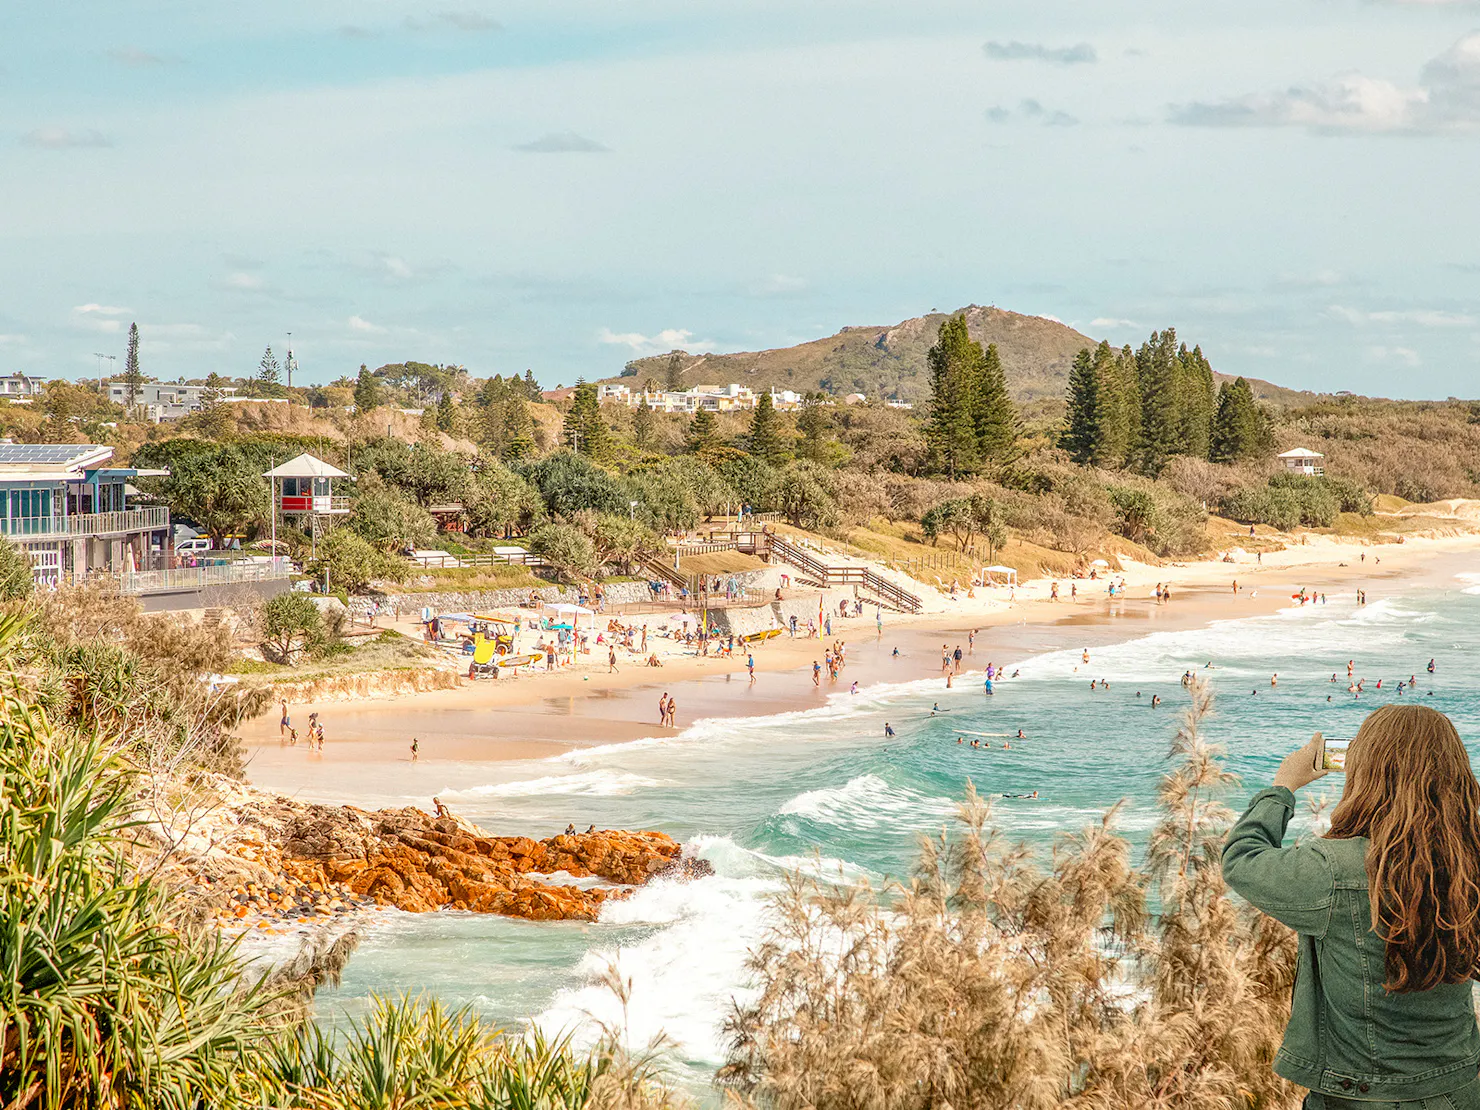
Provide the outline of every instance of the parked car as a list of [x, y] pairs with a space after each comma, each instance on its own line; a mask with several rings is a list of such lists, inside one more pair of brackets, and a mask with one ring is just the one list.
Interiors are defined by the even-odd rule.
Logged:
[[176, 543], [174, 549], [176, 554], [208, 552], [212, 550], [212, 544], [210, 538], [206, 536], [198, 536], [193, 538], [181, 540]]

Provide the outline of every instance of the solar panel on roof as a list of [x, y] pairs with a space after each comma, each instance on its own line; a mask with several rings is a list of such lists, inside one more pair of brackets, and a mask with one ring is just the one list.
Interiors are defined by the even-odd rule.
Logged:
[[0, 444], [0, 464], [9, 463], [19, 463], [49, 465], [59, 465], [95, 451], [97, 446], [86, 444], [74, 445], [52, 444]]

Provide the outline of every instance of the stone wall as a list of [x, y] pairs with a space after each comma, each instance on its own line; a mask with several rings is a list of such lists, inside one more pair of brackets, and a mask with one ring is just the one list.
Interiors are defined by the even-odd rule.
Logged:
[[[517, 606], [527, 599], [531, 591], [526, 588], [477, 591], [447, 591], [387, 594], [381, 602], [382, 611], [389, 609], [405, 615], [416, 614], [426, 605], [440, 612], [468, 612]], [[638, 581], [602, 585], [608, 604], [624, 604], [650, 600], [650, 594], [646, 582]], [[534, 589], [534, 594], [548, 604], [562, 603], [579, 604], [579, 588], [552, 585]]]

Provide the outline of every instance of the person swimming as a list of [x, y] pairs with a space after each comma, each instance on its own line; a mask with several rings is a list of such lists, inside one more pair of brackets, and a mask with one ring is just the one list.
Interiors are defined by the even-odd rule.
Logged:
[[896, 734], [890, 723], [886, 721], [884, 727], [884, 734], [886, 738], [893, 738]]
[[1154, 694], [1151, 703], [1153, 708], [1159, 707], [1161, 703], [1161, 699], [1159, 694]]
[[1020, 728], [1017, 732], [1016, 738], [1021, 739], [1026, 739], [1026, 736], [1024, 730]]
[[1017, 794], [1003, 793], [1000, 797], [1012, 799], [1037, 799], [1039, 795], [1037, 789], [1028, 794]]

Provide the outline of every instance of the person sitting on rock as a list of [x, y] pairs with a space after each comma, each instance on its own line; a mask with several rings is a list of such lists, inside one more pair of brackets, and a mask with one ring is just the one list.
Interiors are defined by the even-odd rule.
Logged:
[[571, 835], [575, 834], [576, 830], [573, 823], [569, 823], [565, 831], [566, 835]]
[[433, 799], [435, 810], [435, 816], [439, 819], [451, 816], [450, 811], [443, 803], [441, 803], [439, 798], [435, 797]]
[[594, 834], [596, 830], [593, 822], [586, 831], [586, 834], [589, 835]]

